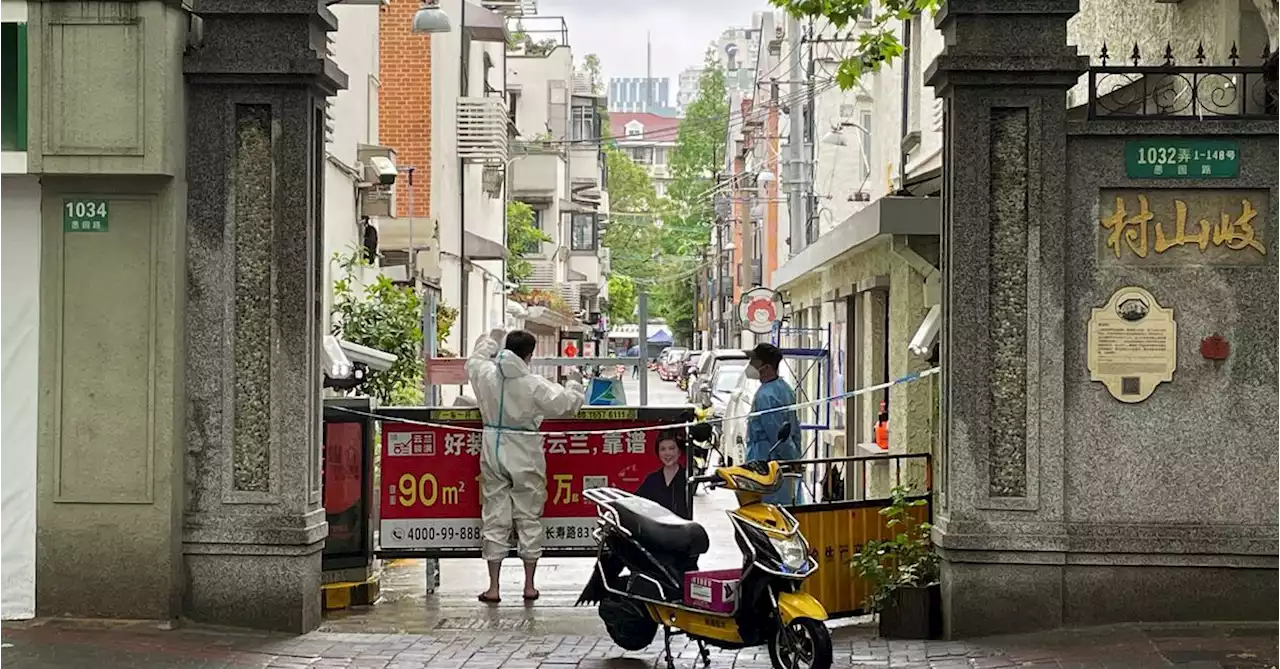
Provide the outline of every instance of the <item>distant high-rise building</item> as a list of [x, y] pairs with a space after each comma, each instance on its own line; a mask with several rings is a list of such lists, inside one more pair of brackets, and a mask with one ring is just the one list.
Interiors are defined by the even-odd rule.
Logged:
[[677, 113], [683, 117], [686, 109], [697, 97], [700, 89], [700, 81], [703, 70], [695, 67], [683, 70], [679, 75], [676, 102]]
[[608, 84], [609, 112], [623, 112], [668, 114], [672, 112], [669, 101], [670, 95], [670, 82], [669, 78], [626, 77], [622, 78], [611, 78]]
[[[765, 79], [773, 77], [785, 80], [785, 72], [780, 69], [775, 72], [758, 72], [760, 49], [779, 37], [775, 35], [762, 35], [761, 27], [765, 16], [765, 12], [754, 12], [751, 27], [731, 27], [723, 31], [718, 39], [710, 43], [714, 53], [725, 74], [726, 96], [731, 99], [734, 93], [744, 93], [749, 98], [754, 92], [757, 78]], [[687, 107], [698, 97], [702, 67], [693, 67], [680, 72], [676, 102], [677, 112], [683, 117]], [[781, 13], [775, 13], [774, 25], [780, 25]]]

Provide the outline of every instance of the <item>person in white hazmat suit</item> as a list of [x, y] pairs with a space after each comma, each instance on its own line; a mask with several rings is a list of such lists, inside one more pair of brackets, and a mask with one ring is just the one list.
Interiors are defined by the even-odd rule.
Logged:
[[513, 528], [517, 537], [517, 552], [525, 567], [524, 601], [535, 601], [540, 594], [535, 586], [536, 565], [541, 555], [544, 532], [541, 521], [547, 496], [546, 462], [541, 436], [511, 431], [538, 431], [544, 418], [574, 415], [585, 402], [581, 381], [571, 380], [563, 387], [531, 372], [528, 365], [536, 345], [535, 337], [529, 332], [517, 330], [505, 335], [505, 345], [499, 350], [504, 332], [499, 329], [479, 339], [466, 364], [466, 372], [485, 426], [480, 460], [482, 511], [482, 554], [488, 565], [489, 588], [478, 596], [483, 603], [500, 602], [500, 573], [502, 561], [511, 549]]

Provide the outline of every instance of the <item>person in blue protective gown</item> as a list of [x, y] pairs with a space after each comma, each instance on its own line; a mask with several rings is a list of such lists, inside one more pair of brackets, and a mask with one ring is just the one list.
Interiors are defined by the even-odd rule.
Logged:
[[[778, 374], [784, 359], [781, 351], [773, 344], [761, 343], [749, 352], [749, 367], [744, 371], [748, 378], [758, 378], [761, 384], [754, 396], [751, 408], [752, 416], [748, 419], [746, 456], [749, 461], [762, 460], [795, 460], [801, 457], [801, 435], [794, 390]], [[763, 501], [784, 505], [799, 503], [795, 479], [787, 479], [779, 491], [766, 496]], [[789, 422], [791, 426], [790, 435], [770, 456], [782, 425]]]
[[[562, 386], [530, 371], [529, 364], [536, 346], [536, 339], [530, 332], [517, 330], [505, 335], [500, 329], [495, 331], [479, 339], [466, 363], [468, 380], [475, 395], [484, 424], [480, 461], [482, 513], [482, 554], [488, 565], [489, 588], [478, 596], [481, 602], [499, 603], [501, 563], [511, 549], [513, 529], [517, 537], [516, 550], [524, 565], [524, 601], [534, 601], [540, 596], [534, 584], [537, 562], [541, 556], [544, 533], [541, 521], [547, 496], [546, 464], [542, 435], [529, 433], [538, 431], [544, 417], [572, 416], [586, 401], [579, 378]], [[505, 341], [504, 347], [499, 351], [499, 341]]]

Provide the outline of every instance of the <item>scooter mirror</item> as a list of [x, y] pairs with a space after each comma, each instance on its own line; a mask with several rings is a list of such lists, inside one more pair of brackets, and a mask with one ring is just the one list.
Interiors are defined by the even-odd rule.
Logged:
[[712, 438], [713, 432], [712, 426], [708, 423], [699, 423], [690, 427], [690, 435], [693, 440], [701, 442], [707, 442]]
[[791, 433], [791, 422], [785, 422], [779, 429], [777, 435], [777, 442], [783, 442], [789, 440]]

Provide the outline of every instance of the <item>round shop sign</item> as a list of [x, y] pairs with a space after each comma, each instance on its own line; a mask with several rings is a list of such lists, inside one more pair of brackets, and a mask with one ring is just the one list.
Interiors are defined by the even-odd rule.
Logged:
[[767, 288], [759, 287], [744, 293], [739, 304], [739, 315], [745, 327], [750, 331], [757, 334], [765, 334], [771, 332], [780, 315], [781, 309], [781, 300], [776, 292]]

